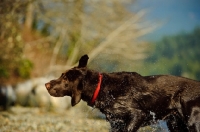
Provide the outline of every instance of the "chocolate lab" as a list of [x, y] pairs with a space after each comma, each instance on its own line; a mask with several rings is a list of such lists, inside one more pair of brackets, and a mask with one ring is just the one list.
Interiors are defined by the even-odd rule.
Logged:
[[[100, 111], [106, 115], [106, 119], [110, 122], [112, 132], [135, 132], [142, 126], [148, 125], [153, 118], [150, 113], [154, 112], [157, 119], [167, 120], [170, 131], [175, 131], [184, 129], [184, 131], [199, 132], [200, 130], [200, 82], [185, 78], [169, 75], [142, 76], [135, 72], [125, 72], [103, 73], [97, 71], [91, 70], [86, 67], [88, 59], [89, 59], [87, 55], [83, 55], [79, 61], [78, 67], [75, 67], [66, 71], [56, 80], [52, 80], [45, 85], [50, 95], [56, 97], [71, 96], [71, 105], [74, 106], [82, 100], [87, 102], [88, 105], [100, 109]], [[179, 126], [174, 126], [178, 124]]]

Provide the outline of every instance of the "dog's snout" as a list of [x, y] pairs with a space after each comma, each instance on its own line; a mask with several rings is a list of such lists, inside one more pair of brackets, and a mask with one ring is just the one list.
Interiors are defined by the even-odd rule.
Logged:
[[51, 86], [50, 83], [46, 83], [45, 86], [47, 89], [47, 90], [50, 89]]

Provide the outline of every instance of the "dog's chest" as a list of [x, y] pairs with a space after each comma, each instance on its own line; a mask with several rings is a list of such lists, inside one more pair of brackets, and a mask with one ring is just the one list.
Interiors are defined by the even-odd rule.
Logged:
[[102, 93], [103, 96], [100, 95], [100, 98], [97, 98], [99, 99], [95, 102], [95, 106], [100, 109], [104, 109], [111, 108], [115, 102], [116, 100], [116, 99], [112, 93], [111, 95], [109, 90], [108, 92], [104, 93]]

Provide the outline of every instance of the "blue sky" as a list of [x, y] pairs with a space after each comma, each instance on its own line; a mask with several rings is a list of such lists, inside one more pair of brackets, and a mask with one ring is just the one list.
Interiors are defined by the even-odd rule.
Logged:
[[146, 19], [154, 23], [155, 22], [162, 22], [163, 24], [162, 26], [150, 34], [146, 35], [145, 39], [150, 40], [157, 40], [161, 38], [165, 35], [172, 35], [177, 34], [181, 32], [191, 32], [195, 27], [200, 26], [200, 0], [136, 0], [136, 1], [132, 7], [133, 10], [137, 10], [142, 8], [150, 10], [149, 11], [145, 18]]

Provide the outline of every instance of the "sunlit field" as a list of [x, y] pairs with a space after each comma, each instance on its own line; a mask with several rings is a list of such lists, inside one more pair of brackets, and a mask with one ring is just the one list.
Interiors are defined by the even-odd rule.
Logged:
[[[109, 123], [105, 120], [103, 116], [99, 114], [96, 109], [94, 109], [86, 108], [84, 105], [76, 106], [76, 108], [69, 108], [68, 110], [56, 111], [47, 111], [46, 109], [42, 108], [23, 107], [19, 106], [12, 107], [9, 111], [1, 111], [0, 114], [0, 132], [108, 132], [110, 131], [110, 127]], [[139, 130], [139, 132], [168, 132], [166, 128], [162, 128], [158, 126], [147, 126], [149, 127], [144, 127]]]
[[10, 111], [2, 112], [0, 112], [0, 131], [3, 132], [56, 132], [95, 132], [93, 131], [100, 132], [108, 132], [110, 128], [108, 122], [107, 122], [103, 119], [91, 117], [92, 113], [92, 110], [86, 111], [85, 112], [78, 109], [72, 109], [64, 111], [57, 112], [53, 111], [50, 112], [40, 108], [20, 107], [12, 107]]

